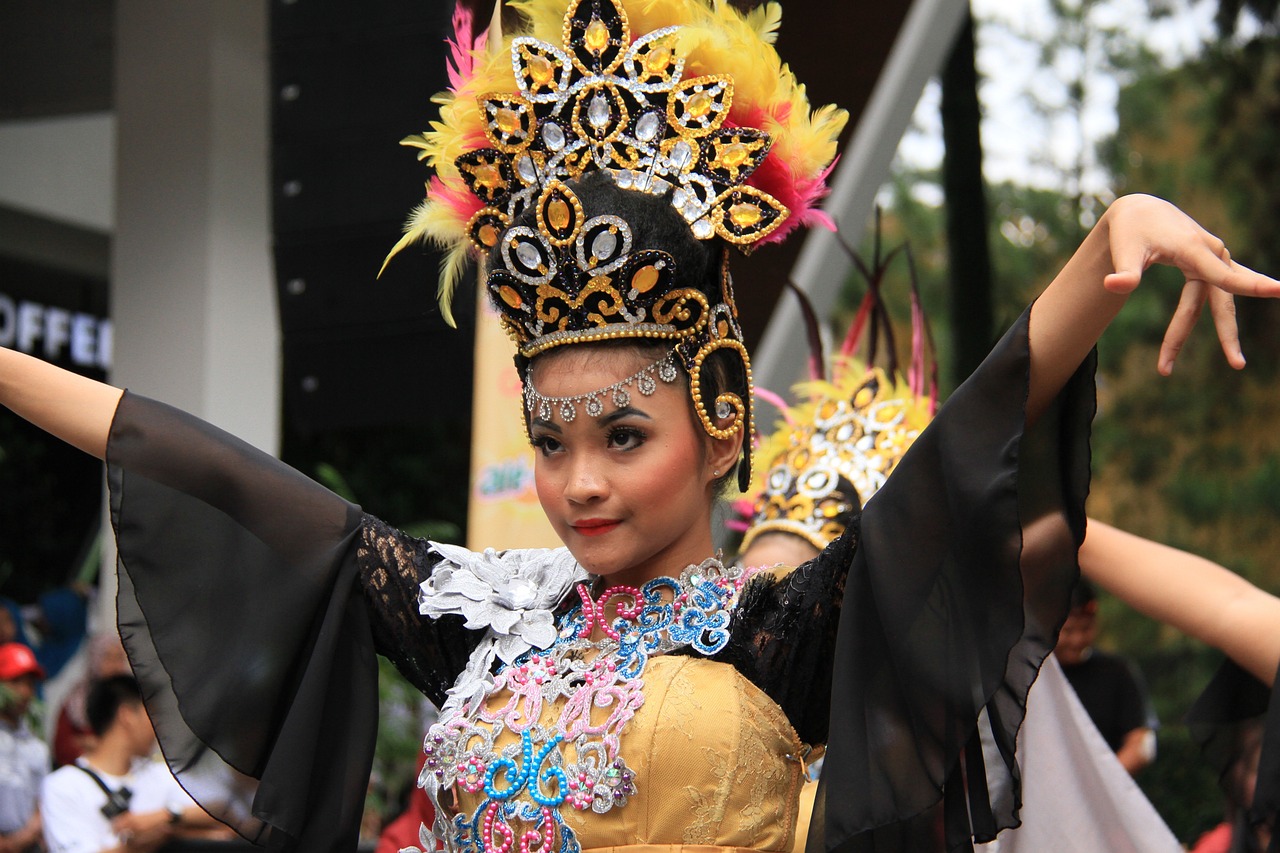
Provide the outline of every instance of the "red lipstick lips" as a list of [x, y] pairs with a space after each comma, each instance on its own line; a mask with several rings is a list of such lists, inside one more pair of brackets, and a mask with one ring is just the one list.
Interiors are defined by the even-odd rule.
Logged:
[[570, 525], [579, 535], [590, 536], [597, 536], [611, 531], [619, 525], [620, 521], [616, 519], [590, 518], [575, 522]]

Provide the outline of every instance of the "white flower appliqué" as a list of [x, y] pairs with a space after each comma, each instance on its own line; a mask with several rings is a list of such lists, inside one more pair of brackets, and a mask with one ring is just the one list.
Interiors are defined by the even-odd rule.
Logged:
[[531, 648], [546, 649], [557, 639], [553, 610], [575, 585], [589, 577], [566, 548], [474, 552], [458, 546], [430, 542], [432, 549], [443, 559], [420, 587], [419, 613], [434, 619], [447, 614], [463, 615], [467, 629], [486, 629], [486, 635], [472, 653], [466, 668], [450, 690], [442, 713], [463, 707], [474, 708], [494, 686], [490, 672], [495, 656], [508, 664]]

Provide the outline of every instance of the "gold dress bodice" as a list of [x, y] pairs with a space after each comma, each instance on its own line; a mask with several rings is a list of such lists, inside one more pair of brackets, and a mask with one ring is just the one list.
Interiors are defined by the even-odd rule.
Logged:
[[489, 669], [489, 654], [480, 646], [428, 735], [422, 784], [438, 806], [434, 831], [451, 853], [577, 853], [627, 847], [754, 850], [786, 853], [793, 841], [805, 746], [780, 705], [730, 661], [716, 657], [728, 649], [738, 600], [751, 573], [710, 560], [675, 577], [653, 579], [642, 589], [615, 586], [594, 599], [584, 584], [576, 585], [581, 604], [556, 619], [554, 639]]
[[[710, 847], [784, 852], [791, 848], [803, 771], [802, 744], [778, 705], [731, 666], [700, 657], [667, 655], [650, 658], [644, 673], [643, 702], [621, 736], [621, 749], [635, 775], [636, 792], [625, 806], [602, 814], [565, 808], [561, 813], [584, 851], [643, 847], [704, 849]], [[470, 814], [480, 805], [484, 794], [459, 791], [459, 810]], [[545, 706], [542, 719], [554, 720], [562, 709], [563, 701]], [[498, 748], [520, 741], [509, 729], [498, 738]], [[489, 707], [499, 707], [506, 699], [500, 695], [490, 698]]]

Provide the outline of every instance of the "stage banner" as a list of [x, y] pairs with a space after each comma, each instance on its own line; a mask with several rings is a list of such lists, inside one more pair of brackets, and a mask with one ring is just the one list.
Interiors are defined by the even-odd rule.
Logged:
[[561, 544], [543, 513], [537, 499], [534, 482], [533, 453], [522, 425], [522, 401], [520, 380], [513, 362], [514, 344], [505, 334], [483, 288], [477, 288], [471, 464], [471, 485], [466, 546], [474, 550], [543, 547], [557, 547]]

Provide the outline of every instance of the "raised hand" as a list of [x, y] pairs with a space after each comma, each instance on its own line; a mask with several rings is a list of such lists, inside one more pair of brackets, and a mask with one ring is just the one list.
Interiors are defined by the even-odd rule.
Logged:
[[1159, 354], [1157, 367], [1160, 373], [1167, 376], [1207, 302], [1228, 364], [1239, 370], [1246, 364], [1239, 342], [1233, 296], [1280, 297], [1280, 282], [1235, 262], [1224, 243], [1168, 201], [1145, 195], [1130, 195], [1117, 200], [1109, 209], [1106, 216], [1113, 272], [1105, 276], [1103, 286], [1112, 293], [1128, 294], [1138, 286], [1143, 272], [1157, 263], [1177, 267], [1187, 279], [1180, 300], [1168, 327]]

